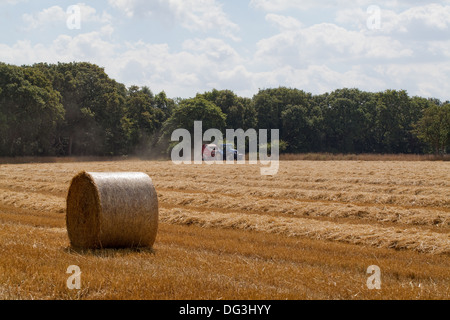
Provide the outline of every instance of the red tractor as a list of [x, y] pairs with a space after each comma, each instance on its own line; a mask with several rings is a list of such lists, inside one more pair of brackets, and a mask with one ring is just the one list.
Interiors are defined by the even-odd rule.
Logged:
[[207, 161], [216, 160], [216, 155], [218, 151], [218, 149], [217, 145], [213, 144], [204, 144], [202, 147], [202, 159], [203, 161]]
[[202, 148], [202, 161], [226, 161], [241, 160], [245, 159], [243, 154], [238, 153], [238, 150], [234, 149], [233, 144], [219, 144], [219, 147], [215, 144], [204, 144]]

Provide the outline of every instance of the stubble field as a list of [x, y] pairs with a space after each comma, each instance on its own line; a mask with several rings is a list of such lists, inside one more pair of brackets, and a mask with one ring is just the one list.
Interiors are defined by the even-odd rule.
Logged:
[[[0, 299], [287, 299], [450, 299], [450, 162], [352, 161], [282, 161], [276, 177], [260, 176], [259, 166], [243, 165], [174, 165], [169, 161], [127, 161], [0, 165]], [[103, 250], [82, 252], [71, 250], [65, 226], [65, 199], [72, 177], [82, 170], [94, 172], [124, 171], [145, 172], [152, 178], [158, 194], [160, 222], [156, 242], [152, 250]], [[381, 290], [368, 290], [366, 269], [373, 264], [381, 268]], [[81, 270], [81, 290], [67, 289], [67, 267], [77, 265]]]

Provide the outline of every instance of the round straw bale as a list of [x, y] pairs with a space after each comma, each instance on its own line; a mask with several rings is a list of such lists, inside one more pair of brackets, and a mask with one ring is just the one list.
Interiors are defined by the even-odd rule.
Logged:
[[81, 172], [72, 179], [67, 198], [66, 222], [68, 234], [72, 247], [86, 249], [152, 247], [156, 237], [158, 225], [158, 201], [156, 191], [150, 177], [144, 173], [95, 173]]

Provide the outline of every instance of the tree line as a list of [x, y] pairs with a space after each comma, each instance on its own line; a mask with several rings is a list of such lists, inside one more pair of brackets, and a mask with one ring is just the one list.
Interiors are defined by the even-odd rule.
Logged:
[[416, 154], [431, 153], [442, 154], [448, 152], [450, 144], [450, 102], [409, 96], [405, 90], [387, 90], [383, 92], [366, 92], [353, 88], [346, 88], [319, 95], [315, 95], [298, 89], [282, 87], [259, 90], [252, 98], [240, 97], [230, 90], [212, 90], [188, 99], [168, 98], [164, 91], [155, 95], [148, 87], [132, 86], [128, 87], [110, 78], [101, 67], [88, 63], [65, 63], [51, 64], [41, 63], [30, 66], [17, 66], [0, 63], [0, 156], [109, 156], [130, 155], [161, 156], [168, 155], [172, 146], [171, 133], [178, 128], [193, 130], [193, 121], [202, 120], [204, 129], [280, 129], [282, 151], [289, 153], [324, 152], [337, 153], [412, 153]]

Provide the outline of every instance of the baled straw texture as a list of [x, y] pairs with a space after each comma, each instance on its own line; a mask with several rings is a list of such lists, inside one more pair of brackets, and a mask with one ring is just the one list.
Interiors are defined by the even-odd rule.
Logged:
[[68, 234], [72, 247], [86, 249], [152, 247], [155, 241], [158, 227], [158, 201], [156, 192], [151, 179], [146, 173], [92, 173], [82, 172], [73, 178], [67, 197], [67, 205], [66, 222]]

